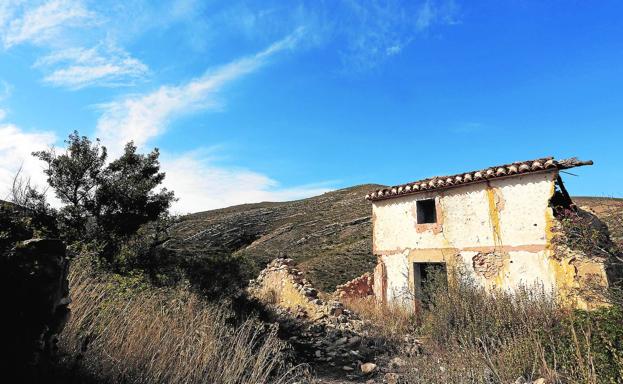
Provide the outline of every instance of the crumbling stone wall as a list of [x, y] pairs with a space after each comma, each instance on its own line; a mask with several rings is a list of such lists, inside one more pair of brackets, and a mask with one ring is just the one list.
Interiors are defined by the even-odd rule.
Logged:
[[617, 251], [610, 238], [607, 226], [593, 213], [588, 210], [574, 208], [556, 212], [557, 217], [552, 230], [553, 258], [559, 266], [557, 272], [559, 276], [559, 292], [563, 300], [581, 309], [588, 309], [597, 308], [607, 303], [605, 295], [609, 285], [618, 281], [623, 270], [615, 255]]
[[335, 295], [341, 299], [347, 299], [362, 298], [374, 295], [374, 275], [368, 272], [363, 275], [336, 287]]
[[295, 268], [293, 259], [278, 258], [270, 262], [264, 270], [262, 270], [256, 279], [250, 282], [248, 290], [251, 295], [258, 298], [264, 302], [286, 308], [296, 313], [301, 317], [305, 316], [314, 317], [319, 315], [319, 304], [323, 303], [318, 297], [318, 292], [307, 280], [303, 278], [303, 273]]
[[341, 302], [329, 298], [325, 300], [318, 297], [318, 291], [303, 277], [303, 273], [296, 268], [292, 259], [278, 258], [270, 262], [265, 269], [261, 271], [257, 278], [250, 281], [247, 290], [249, 295], [258, 299], [264, 303], [285, 310], [298, 319], [324, 322], [330, 319], [337, 324], [351, 324], [356, 318], [353, 313], [345, 308]]
[[386, 352], [390, 346], [368, 337], [369, 323], [359, 318], [356, 313], [349, 310], [339, 301], [328, 298], [324, 300], [318, 297], [318, 293], [303, 276], [302, 272], [295, 268], [293, 260], [280, 258], [274, 260], [249, 284], [248, 293], [266, 304], [279, 323], [284, 333], [291, 335], [288, 339], [305, 361], [312, 361], [336, 372], [342, 371], [350, 379], [361, 377], [354, 372], [359, 370], [364, 375], [376, 370], [376, 364], [366, 363], [374, 359], [378, 363], [377, 357]]

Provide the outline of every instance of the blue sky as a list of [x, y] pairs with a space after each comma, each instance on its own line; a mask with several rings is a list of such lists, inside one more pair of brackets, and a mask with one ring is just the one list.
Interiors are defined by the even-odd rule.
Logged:
[[35, 183], [43, 183], [42, 166], [27, 154], [50, 145], [62, 146], [62, 140], [73, 130], [102, 140], [114, 156], [127, 140], [134, 140], [144, 150], [160, 147], [167, 186], [178, 193], [177, 212], [197, 211], [246, 202], [295, 199], [361, 183], [398, 184], [434, 175], [456, 173], [498, 164], [550, 155], [559, 158], [574, 156], [595, 161], [595, 166], [576, 169], [564, 178], [573, 195], [623, 196], [623, 177], [619, 167], [623, 130], [623, 3], [616, 1], [364, 1], [137, 1], [0, 1], [0, 194], [4, 194], [20, 164]]

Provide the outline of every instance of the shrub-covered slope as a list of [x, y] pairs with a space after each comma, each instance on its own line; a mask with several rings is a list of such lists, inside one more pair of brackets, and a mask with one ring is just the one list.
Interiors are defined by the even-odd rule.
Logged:
[[375, 261], [371, 248], [371, 205], [363, 197], [370, 191], [380, 186], [367, 184], [330, 192], [307, 199], [288, 202], [247, 204], [188, 215], [173, 230], [174, 239], [166, 243], [169, 248], [183, 247], [199, 254], [213, 252], [233, 252], [250, 257], [258, 270], [275, 257], [285, 255], [294, 259], [312, 283], [324, 290], [332, 291], [336, 286], [373, 269]]
[[587, 207], [599, 217], [608, 227], [612, 241], [618, 245], [619, 249], [623, 250], [623, 198], [588, 197], [574, 197], [573, 200], [579, 207]]

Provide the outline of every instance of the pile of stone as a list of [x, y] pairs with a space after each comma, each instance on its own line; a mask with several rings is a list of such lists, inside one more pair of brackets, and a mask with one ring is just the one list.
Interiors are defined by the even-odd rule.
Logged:
[[[318, 291], [303, 277], [303, 273], [296, 268], [293, 260], [288, 258], [277, 258], [270, 262], [265, 269], [261, 271], [257, 278], [249, 282], [248, 291], [251, 295], [271, 304], [275, 304], [289, 309], [297, 313], [298, 317], [303, 317], [317, 315], [309, 312], [314, 312], [321, 309], [323, 302], [318, 297]], [[271, 298], [267, 297], [269, 294], [274, 296]]]
[[[249, 294], [263, 301], [271, 311], [299, 355], [303, 360], [335, 370], [341, 370], [350, 378], [375, 375], [379, 370], [380, 360], [389, 360], [387, 347], [379, 343], [369, 336], [370, 323], [361, 319], [353, 312], [349, 310], [339, 301], [330, 299], [322, 300], [317, 290], [303, 277], [303, 273], [294, 266], [293, 260], [281, 258], [274, 260], [259, 274], [258, 278], [250, 282], [248, 290]], [[266, 293], [272, 291], [272, 296]]]

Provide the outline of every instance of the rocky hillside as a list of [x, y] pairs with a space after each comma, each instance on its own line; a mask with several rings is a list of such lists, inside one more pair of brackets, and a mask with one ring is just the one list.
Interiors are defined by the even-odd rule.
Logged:
[[[183, 247], [194, 252], [229, 252], [250, 256], [258, 271], [274, 258], [281, 255], [293, 258], [315, 287], [332, 292], [336, 286], [373, 269], [376, 260], [371, 251], [371, 206], [364, 198], [366, 193], [381, 186], [368, 184], [335, 191], [307, 199], [289, 202], [248, 204], [188, 215], [175, 227], [173, 240], [169, 242], [168, 247]], [[620, 243], [623, 235], [620, 224], [623, 214], [623, 199], [580, 197], [573, 200], [580, 206], [588, 206], [610, 226], [614, 238]]]
[[280, 255], [292, 257], [314, 286], [331, 292], [336, 286], [373, 269], [376, 260], [371, 251], [371, 205], [363, 197], [370, 191], [381, 186], [368, 184], [330, 192], [310, 198], [291, 202], [247, 204], [188, 215], [174, 228], [174, 239], [168, 242], [167, 247], [180, 247], [190, 248], [196, 252], [231, 252], [250, 256], [259, 272], [269, 261]]
[[579, 207], [587, 208], [600, 218], [609, 228], [611, 238], [619, 247], [619, 249], [623, 250], [623, 198], [586, 197], [574, 197], [573, 200]]

